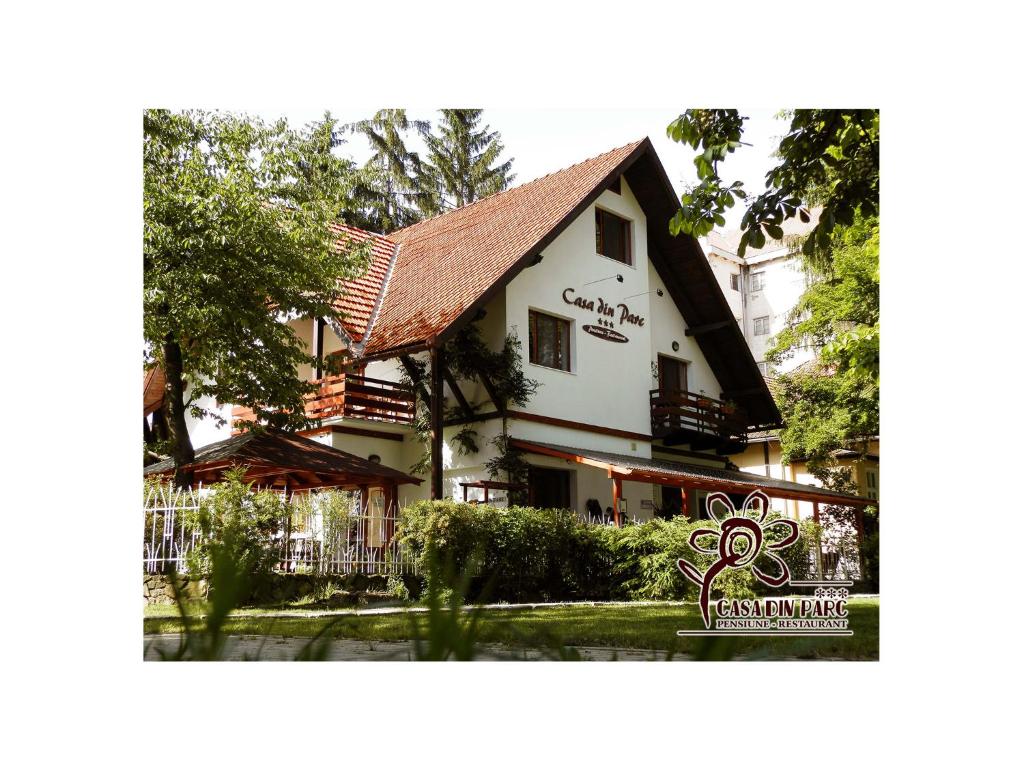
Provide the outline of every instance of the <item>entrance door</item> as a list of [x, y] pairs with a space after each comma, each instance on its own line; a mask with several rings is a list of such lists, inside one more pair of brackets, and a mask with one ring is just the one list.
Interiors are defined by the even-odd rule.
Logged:
[[531, 466], [528, 475], [530, 505], [539, 508], [567, 509], [571, 508], [570, 471], [562, 470]]
[[687, 363], [683, 361], [661, 355], [659, 355], [658, 360], [659, 388], [664, 391], [687, 391]]

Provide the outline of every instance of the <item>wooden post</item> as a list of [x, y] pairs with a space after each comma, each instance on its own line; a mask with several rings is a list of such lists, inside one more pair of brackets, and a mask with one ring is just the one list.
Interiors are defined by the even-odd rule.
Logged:
[[435, 342], [430, 351], [431, 366], [430, 409], [431, 431], [431, 500], [441, 500], [444, 494], [443, 477], [443, 377], [443, 351]]
[[622, 494], [622, 480], [618, 477], [612, 477], [613, 507], [614, 523], [616, 527], [621, 527], [620, 516], [620, 501]]
[[813, 501], [813, 521], [819, 527], [818, 531], [816, 548], [818, 565], [818, 578], [823, 581], [825, 577], [823, 555], [821, 544], [822, 532], [820, 524], [819, 502]]
[[394, 536], [398, 510], [397, 499], [397, 483], [383, 486], [385, 516], [384, 535], [385, 533], [383, 545], [387, 547]]
[[368, 516], [369, 512], [368, 504], [369, 498], [369, 487], [366, 485], [359, 485], [359, 503], [360, 511], [358, 519], [358, 531], [357, 538], [361, 541], [364, 549], [367, 545]]
[[689, 519], [690, 517], [690, 512], [688, 505], [687, 489], [685, 485], [680, 486], [681, 501], [680, 514]]
[[855, 518], [858, 536], [858, 560], [860, 572], [860, 576], [862, 581], [866, 579], [866, 572], [864, 556], [864, 517], [863, 519], [864, 509], [862, 505], [855, 507]]
[[314, 379], [319, 379], [323, 377], [323, 351], [324, 329], [325, 323], [322, 318], [315, 318], [313, 322], [312, 347], [313, 356], [316, 358], [314, 369]]
[[483, 501], [485, 505], [488, 504], [489, 500], [489, 487], [485, 485], [483, 491], [484, 489], [484, 496]]

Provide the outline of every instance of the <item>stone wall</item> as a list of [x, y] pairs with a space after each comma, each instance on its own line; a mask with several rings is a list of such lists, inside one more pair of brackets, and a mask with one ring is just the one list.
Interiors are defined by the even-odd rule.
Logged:
[[[378, 574], [370, 575], [358, 573], [339, 575], [280, 574], [276, 573], [270, 576], [257, 592], [250, 604], [261, 605], [271, 605], [301, 601], [313, 607], [343, 607], [364, 605], [376, 602], [392, 601], [396, 599], [387, 575]], [[143, 597], [146, 604], [174, 604], [173, 591], [169, 582], [169, 576], [161, 574], [143, 574]], [[206, 579], [191, 579], [186, 576], [178, 576], [185, 593], [194, 598], [201, 599], [207, 597], [208, 585]], [[413, 597], [417, 597], [419, 590], [419, 580], [413, 576], [397, 577], [405, 583], [406, 588]]]
[[[170, 583], [169, 576], [162, 574], [154, 574], [144, 573], [143, 578], [143, 596], [145, 604], [161, 604], [166, 605], [175, 603], [174, 593]], [[208, 586], [205, 579], [193, 579], [186, 576], [178, 576], [180, 588], [187, 594], [196, 598], [205, 598]]]

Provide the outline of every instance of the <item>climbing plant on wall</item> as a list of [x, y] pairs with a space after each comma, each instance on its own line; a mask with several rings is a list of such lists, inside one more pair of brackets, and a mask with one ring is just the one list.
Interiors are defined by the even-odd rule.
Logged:
[[[443, 347], [444, 356], [449, 370], [456, 381], [486, 383], [495, 400], [494, 407], [503, 412], [508, 404], [524, 406], [536, 391], [539, 383], [525, 376], [522, 369], [521, 342], [515, 333], [507, 334], [500, 350], [494, 351], [485, 342], [478, 326], [471, 322]], [[414, 425], [418, 441], [425, 447], [423, 453], [411, 468], [413, 472], [424, 473], [430, 469], [430, 406], [426, 389], [422, 384], [427, 378], [429, 363], [424, 359], [411, 357], [406, 359], [407, 369], [403, 371], [403, 381], [415, 390], [417, 397], [417, 411]], [[471, 421], [460, 426], [450, 438], [461, 456], [479, 452], [478, 434]], [[465, 407], [460, 402], [449, 406], [447, 401], [444, 405], [444, 420], [470, 419], [478, 415], [480, 404], [467, 402]], [[492, 443], [499, 453], [500, 464], [525, 465], [524, 460], [505, 459], [509, 451], [507, 428], [507, 421], [503, 419], [502, 432]], [[487, 464], [492, 478], [508, 473], [507, 469], [490, 467], [494, 459]]]

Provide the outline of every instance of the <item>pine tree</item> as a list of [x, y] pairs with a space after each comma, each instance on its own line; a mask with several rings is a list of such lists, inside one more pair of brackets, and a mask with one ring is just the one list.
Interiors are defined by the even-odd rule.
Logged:
[[427, 145], [427, 160], [424, 170], [424, 188], [431, 192], [421, 200], [421, 206], [428, 215], [449, 208], [463, 206], [507, 188], [516, 176], [511, 173], [512, 159], [498, 165], [498, 159], [504, 149], [499, 131], [490, 131], [488, 124], [480, 128], [482, 109], [442, 109], [438, 135], [424, 132], [424, 139]]
[[421, 161], [417, 153], [409, 151], [403, 135], [412, 129], [424, 134], [429, 132], [429, 122], [409, 119], [404, 108], [379, 110], [372, 118], [347, 125], [349, 131], [364, 136], [370, 143], [373, 155], [360, 170], [354, 190], [355, 203], [361, 209], [363, 221], [358, 224], [376, 232], [387, 233], [414, 223], [420, 219], [422, 206], [418, 202], [423, 195], [420, 187]]

